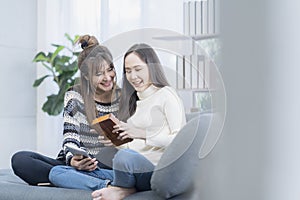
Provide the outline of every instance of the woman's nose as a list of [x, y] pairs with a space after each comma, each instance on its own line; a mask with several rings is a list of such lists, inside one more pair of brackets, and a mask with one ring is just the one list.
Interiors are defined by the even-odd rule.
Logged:
[[112, 78], [109, 73], [105, 73], [103, 78], [104, 80], [108, 80], [108, 81], [112, 79]]
[[130, 75], [130, 78], [133, 79], [137, 78], [137, 75], [133, 70]]

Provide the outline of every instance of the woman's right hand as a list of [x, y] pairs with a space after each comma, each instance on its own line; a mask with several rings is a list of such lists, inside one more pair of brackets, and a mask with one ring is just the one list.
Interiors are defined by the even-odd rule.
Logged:
[[92, 171], [96, 169], [97, 168], [98, 160], [97, 162], [96, 158], [85, 158], [81, 155], [74, 155], [71, 159], [70, 165], [79, 170]]

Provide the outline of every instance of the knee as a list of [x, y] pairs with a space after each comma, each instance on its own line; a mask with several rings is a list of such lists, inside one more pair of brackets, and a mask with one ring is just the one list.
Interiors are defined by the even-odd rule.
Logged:
[[21, 159], [22, 159], [23, 156], [25, 152], [21, 151], [16, 153], [12, 156], [11, 161], [12, 163], [16, 163], [17, 162]]
[[62, 166], [55, 166], [53, 167], [52, 167], [49, 173], [49, 176], [48, 177], [51, 183], [56, 183], [56, 180], [61, 177], [60, 175], [66, 172], [66, 169]]
[[56, 165], [55, 167], [53, 167], [50, 171], [48, 176], [49, 180], [52, 184], [56, 185], [56, 180], [58, 176], [57, 175], [58, 173], [57, 172], [59, 169], [58, 170]]
[[24, 165], [27, 162], [23, 162], [26, 161], [28, 157], [30, 152], [25, 151], [21, 151], [16, 153], [11, 157], [11, 165], [14, 171], [18, 169], [19, 167]]
[[120, 149], [115, 155], [113, 159], [113, 169], [119, 170], [122, 171], [126, 170], [126, 171], [130, 170], [134, 162], [132, 162], [136, 159], [137, 153], [135, 151], [128, 149]]
[[67, 168], [64, 168], [68, 166], [55, 166], [53, 167], [52, 167], [49, 173], [49, 177], [52, 176], [52, 177], [56, 176], [60, 176], [59, 175], [66, 172], [67, 170]]

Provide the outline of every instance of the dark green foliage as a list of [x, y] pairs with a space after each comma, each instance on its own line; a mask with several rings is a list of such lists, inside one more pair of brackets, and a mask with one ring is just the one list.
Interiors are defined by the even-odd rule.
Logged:
[[[77, 59], [79, 53], [74, 51], [73, 48], [68, 48], [67, 46], [52, 44], [52, 46], [56, 48], [53, 52], [41, 52], [37, 53], [33, 60], [33, 62], [37, 63], [41, 63], [43, 67], [45, 67], [50, 73], [34, 81], [33, 87], [38, 87], [44, 80], [48, 78], [52, 78], [54, 82], [58, 85], [59, 90], [56, 94], [52, 94], [47, 97], [47, 101], [43, 105], [42, 110], [50, 115], [57, 115], [61, 113], [63, 109], [64, 94], [70, 87], [74, 85], [76, 77], [75, 76], [78, 70]], [[72, 47], [74, 46], [79, 37], [76, 35], [73, 39], [67, 34], [64, 35], [71, 43]]]

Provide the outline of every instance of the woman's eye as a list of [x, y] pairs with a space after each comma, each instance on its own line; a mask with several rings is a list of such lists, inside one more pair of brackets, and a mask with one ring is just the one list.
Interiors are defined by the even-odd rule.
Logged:
[[96, 73], [96, 76], [100, 76], [103, 75], [103, 72], [100, 72]]

